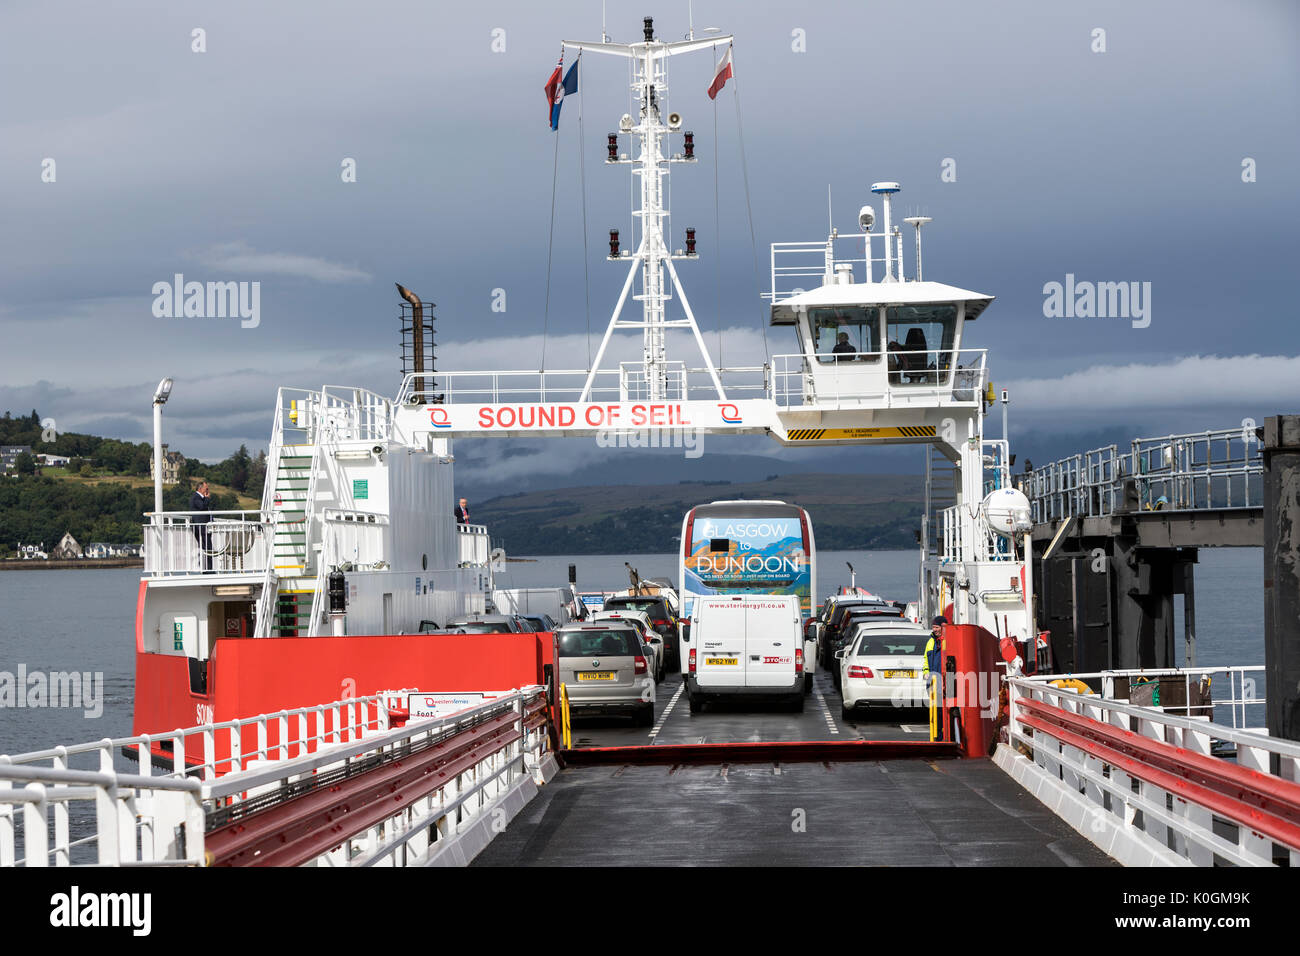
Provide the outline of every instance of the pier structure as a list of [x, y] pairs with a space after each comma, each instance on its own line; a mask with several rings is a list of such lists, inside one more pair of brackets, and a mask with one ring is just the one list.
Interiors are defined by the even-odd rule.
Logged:
[[1030, 469], [1013, 480], [1030, 502], [1034, 524], [1036, 598], [1039, 629], [1050, 633], [1052, 661], [1062, 671], [1098, 671], [1113, 668], [1166, 668], [1175, 666], [1175, 596], [1183, 597], [1186, 666], [1196, 666], [1196, 611], [1194, 570], [1201, 547], [1259, 547], [1264, 544], [1262, 431], [1251, 422], [1240, 427], [1135, 439], [1125, 448], [1114, 444]]

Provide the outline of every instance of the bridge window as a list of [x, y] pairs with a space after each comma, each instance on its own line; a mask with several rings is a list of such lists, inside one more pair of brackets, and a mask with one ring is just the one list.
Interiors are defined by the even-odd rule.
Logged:
[[814, 340], [813, 344], [819, 363], [848, 362], [878, 362], [880, 353], [878, 311], [870, 307], [844, 307], [814, 308], [808, 311]]
[[888, 307], [886, 311], [886, 334], [891, 385], [937, 385], [946, 383], [950, 379], [957, 320], [957, 306], [953, 304]]

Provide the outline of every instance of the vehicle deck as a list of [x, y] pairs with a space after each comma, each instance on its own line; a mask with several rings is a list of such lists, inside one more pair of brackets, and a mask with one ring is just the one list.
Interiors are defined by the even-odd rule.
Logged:
[[[475, 865], [921, 865], [1103, 866], [1115, 863], [1027, 793], [989, 760], [945, 758], [791, 762], [777, 761], [689, 764], [569, 766], [553, 779], [475, 861]], [[828, 677], [820, 673], [803, 715], [772, 706], [734, 702], [690, 716], [678, 674], [660, 683], [653, 731], [613, 718], [587, 718], [574, 723], [574, 748], [785, 740], [928, 740], [925, 711], [901, 711], [902, 719], [881, 713], [842, 724], [839, 699]]]

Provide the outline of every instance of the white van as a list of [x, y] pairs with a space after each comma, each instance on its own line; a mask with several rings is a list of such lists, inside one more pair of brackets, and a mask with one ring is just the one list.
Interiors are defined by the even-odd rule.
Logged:
[[708, 697], [727, 695], [779, 696], [801, 711], [804, 703], [804, 647], [799, 600], [796, 595], [701, 596], [694, 602], [686, 658], [685, 681], [692, 713], [698, 713]]

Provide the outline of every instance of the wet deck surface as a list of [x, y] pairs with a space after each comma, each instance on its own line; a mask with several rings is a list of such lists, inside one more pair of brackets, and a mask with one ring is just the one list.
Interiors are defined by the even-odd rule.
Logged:
[[[1115, 864], [987, 760], [902, 759], [853, 762], [571, 767], [561, 772], [481, 854], [473, 865], [919, 865], [1102, 866]], [[638, 728], [619, 718], [589, 718], [574, 723], [574, 747], [774, 740], [929, 740], [925, 711], [890, 711], [840, 720], [840, 700], [829, 679], [820, 674], [802, 715], [774, 705], [737, 702], [691, 716], [678, 676], [674, 675], [659, 685], [655, 728]]]
[[658, 685], [654, 728], [636, 727], [630, 719], [614, 717], [575, 717], [571, 731], [574, 748], [734, 742], [873, 739], [877, 740], [928, 741], [928, 715], [924, 709], [880, 709], [865, 713], [857, 711], [848, 723], [841, 718], [841, 700], [828, 676], [820, 672], [815, 679], [813, 692], [805, 697], [804, 710], [798, 714], [778, 703], [723, 699], [706, 705], [705, 712], [692, 716], [679, 674], [671, 674]]

